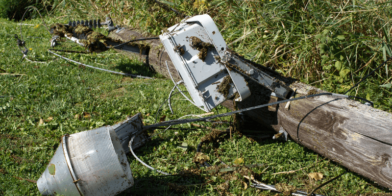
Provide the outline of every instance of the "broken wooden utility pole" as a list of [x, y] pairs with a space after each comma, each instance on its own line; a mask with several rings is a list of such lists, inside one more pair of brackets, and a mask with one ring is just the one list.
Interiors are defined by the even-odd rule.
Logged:
[[[309, 99], [291, 102], [289, 109], [285, 109], [286, 103], [266, 108], [245, 112], [247, 116], [259, 122], [268, 128], [278, 132], [282, 127], [294, 141], [316, 152], [381, 185], [392, 189], [392, 114], [379, 110], [352, 100], [322, 96]], [[169, 56], [159, 40], [148, 40], [142, 42], [150, 47], [147, 58], [147, 63], [157, 72], [168, 78], [170, 77], [166, 67], [166, 61], [175, 80], [181, 80]], [[249, 98], [237, 103], [238, 109], [274, 102], [278, 99], [271, 95], [271, 91], [259, 85], [254, 81], [249, 80], [249, 87], [252, 94]], [[275, 72], [255, 63], [251, 62], [255, 66], [282, 81], [292, 89], [297, 89], [297, 96], [309, 95], [324, 92], [314, 87], [281, 76]], [[150, 37], [150, 35], [134, 29], [125, 29], [118, 32], [111, 32], [109, 37], [124, 42], [135, 39]], [[131, 58], [141, 58], [141, 54], [118, 50], [121, 53]], [[225, 101], [222, 105], [230, 109], [235, 110], [231, 101]]]

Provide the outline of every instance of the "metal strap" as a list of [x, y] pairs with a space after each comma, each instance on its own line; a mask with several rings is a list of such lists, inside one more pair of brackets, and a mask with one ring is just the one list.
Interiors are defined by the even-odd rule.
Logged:
[[66, 138], [68, 136], [64, 135], [62, 138], [63, 149], [65, 158], [67, 164], [72, 177], [73, 181], [76, 186], [77, 189], [81, 196], [82, 194], [81, 189], [79, 183], [78, 183], [80, 179], [78, 179], [73, 169], [70, 159], [67, 147]]

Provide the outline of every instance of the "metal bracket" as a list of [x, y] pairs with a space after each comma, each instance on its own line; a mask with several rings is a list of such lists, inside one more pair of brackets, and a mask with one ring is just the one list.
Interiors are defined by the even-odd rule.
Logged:
[[276, 140], [277, 139], [285, 141], [289, 140], [288, 139], [288, 133], [282, 128], [284, 127], [280, 127], [279, 133], [275, 134], [272, 139]]
[[236, 55], [231, 56], [231, 61], [227, 62], [226, 65], [227, 66], [232, 69], [244, 76], [271, 90], [273, 92], [275, 92], [276, 96], [280, 98], [285, 99], [287, 98], [290, 92], [292, 92], [291, 88], [287, 87], [286, 85], [282, 84], [277, 80], [259, 69], [247, 62], [242, 58]]
[[78, 179], [75, 172], [74, 172], [73, 168], [69, 155], [67, 145], [67, 135], [64, 135], [62, 138], [63, 150], [66, 162], [68, 166], [72, 178], [74, 183], [75, 183], [76, 187], [80, 194], [82, 195], [81, 190], [82, 190], [79, 183], [76, 183], [74, 182], [78, 182], [80, 179], [78, 181]]
[[50, 41], [50, 46], [52, 47], [56, 47], [54, 46], [58, 45], [58, 41], [57, 43], [58, 39], [60, 39], [60, 36], [56, 35], [54, 35]]

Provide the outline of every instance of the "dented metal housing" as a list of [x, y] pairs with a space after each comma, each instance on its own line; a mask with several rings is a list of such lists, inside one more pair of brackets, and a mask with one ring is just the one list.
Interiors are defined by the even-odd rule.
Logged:
[[[223, 38], [211, 17], [208, 15], [199, 15], [183, 21], [169, 28], [167, 32], [159, 36], [164, 46], [172, 61], [182, 78], [186, 87], [192, 98], [196, 106], [207, 112], [211, 111], [215, 107], [238, 92], [238, 102], [250, 96], [250, 92], [245, 80], [240, 74], [227, 68], [221, 61], [225, 58], [227, 46]], [[233, 82], [228, 87], [226, 95], [218, 91], [219, 85], [229, 74]]]
[[54, 195], [58, 194], [63, 195], [92, 195], [96, 196], [101, 195], [116, 195], [132, 186], [134, 182], [128, 161], [120, 140], [112, 126], [107, 126], [62, 137], [62, 142], [46, 169], [37, 182], [38, 190], [44, 195]]

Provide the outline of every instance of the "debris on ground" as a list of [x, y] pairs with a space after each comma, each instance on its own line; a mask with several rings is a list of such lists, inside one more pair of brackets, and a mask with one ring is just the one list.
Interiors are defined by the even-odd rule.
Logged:
[[294, 188], [294, 186], [283, 183], [279, 183], [275, 185], [275, 187], [278, 191], [283, 193], [283, 195], [292, 195], [293, 192], [294, 194], [297, 190], [295, 186]]
[[204, 154], [205, 153], [200, 152], [196, 152], [196, 153], [193, 159], [193, 162], [197, 163], [202, 164], [205, 162], [210, 160], [209, 156]]

